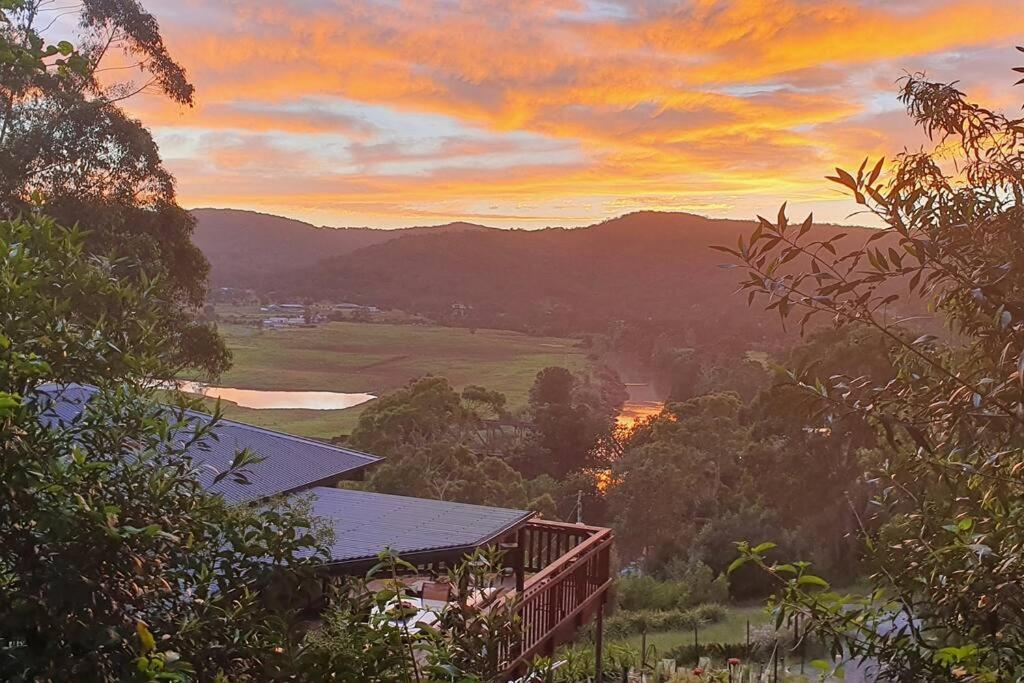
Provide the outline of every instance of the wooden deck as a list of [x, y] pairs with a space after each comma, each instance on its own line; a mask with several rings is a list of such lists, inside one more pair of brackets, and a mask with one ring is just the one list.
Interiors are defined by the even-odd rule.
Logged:
[[[522, 571], [517, 577], [518, 588], [501, 599], [514, 601], [516, 612], [520, 618], [520, 637], [517, 642], [510, 642], [499, 655], [507, 664], [506, 669], [510, 676], [523, 669], [528, 662], [538, 655], [551, 655], [558, 646], [574, 640], [579, 629], [596, 616], [600, 621], [612, 579], [610, 571], [610, 556], [613, 537], [609, 529], [574, 524], [537, 520], [532, 520], [519, 529], [515, 552], [520, 553]], [[600, 628], [597, 645], [600, 650]], [[524, 579], [526, 573], [533, 574]]]

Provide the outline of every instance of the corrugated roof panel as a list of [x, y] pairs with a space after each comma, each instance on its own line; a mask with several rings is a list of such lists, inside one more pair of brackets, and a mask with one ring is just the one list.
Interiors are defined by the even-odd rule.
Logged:
[[[352, 450], [227, 420], [220, 420], [211, 436], [190, 452], [193, 462], [200, 466], [200, 480], [208, 490], [221, 494], [230, 502], [249, 502], [307, 487], [331, 478], [339, 478], [379, 461], [379, 458]], [[78, 417], [98, 389], [84, 385], [47, 386], [40, 389], [52, 402], [43, 417], [56, 422], [70, 423]], [[249, 484], [239, 483], [229, 476], [214, 485], [215, 476], [229, 467], [238, 451], [246, 448], [263, 458], [261, 462], [247, 467]], [[206, 421], [210, 415], [189, 411], [190, 417]]]
[[402, 554], [466, 547], [479, 547], [531, 517], [534, 513], [527, 511], [333, 488], [318, 487], [311, 489], [313, 514], [330, 522], [335, 536], [331, 549], [332, 562], [345, 562], [372, 558], [387, 548]]

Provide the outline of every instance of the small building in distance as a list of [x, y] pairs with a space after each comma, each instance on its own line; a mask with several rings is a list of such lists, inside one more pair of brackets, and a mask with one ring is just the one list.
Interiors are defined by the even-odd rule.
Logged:
[[374, 313], [379, 313], [380, 311], [379, 307], [346, 302], [336, 304], [332, 307], [334, 311], [343, 313], [348, 312], [356, 312], [360, 311], [373, 314]]

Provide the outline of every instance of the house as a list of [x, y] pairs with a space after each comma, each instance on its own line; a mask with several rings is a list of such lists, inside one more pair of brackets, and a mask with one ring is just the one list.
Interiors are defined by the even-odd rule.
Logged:
[[266, 329], [281, 329], [291, 327], [300, 327], [308, 324], [304, 317], [292, 317], [272, 316], [261, 320], [261, 326]]
[[[388, 548], [416, 567], [417, 574], [430, 577], [444, 571], [478, 548], [500, 546], [512, 578], [497, 599], [517, 598], [516, 608], [521, 620], [521, 637], [499, 652], [511, 676], [537, 655], [552, 655], [556, 646], [573, 640], [580, 627], [596, 618], [599, 659], [603, 610], [612, 581], [610, 566], [612, 535], [609, 529], [543, 520], [531, 511], [500, 508], [335, 488], [341, 480], [356, 480], [381, 459], [370, 454], [223, 419], [214, 427], [214, 438], [203, 441], [190, 455], [200, 468], [200, 479], [205, 488], [236, 504], [254, 504], [282, 494], [310, 496], [313, 513], [333, 528], [334, 537], [324, 571], [335, 576], [362, 575], [377, 562], [378, 554]], [[85, 385], [47, 385], [40, 390], [48, 404], [42, 416], [49, 423], [70, 422], [78, 417], [97, 390]], [[246, 467], [247, 484], [228, 477], [217, 480], [216, 474], [227, 470], [239, 450], [248, 449], [263, 460]], [[188, 416], [201, 421], [211, 417], [194, 411]]]
[[340, 313], [363, 312], [374, 314], [381, 312], [378, 307], [352, 303], [348, 302], [344, 302], [333, 305], [333, 310]]

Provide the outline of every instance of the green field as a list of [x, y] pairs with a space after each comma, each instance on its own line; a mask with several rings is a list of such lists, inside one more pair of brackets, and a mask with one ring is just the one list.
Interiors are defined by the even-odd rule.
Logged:
[[[234, 355], [234, 367], [216, 383], [220, 386], [249, 389], [363, 392], [381, 395], [401, 387], [412, 379], [430, 374], [447, 377], [458, 390], [469, 384], [479, 384], [506, 394], [512, 407], [525, 404], [535, 374], [546, 366], [561, 365], [579, 373], [590, 367], [584, 351], [571, 339], [538, 337], [502, 330], [474, 330], [426, 325], [411, 325], [333, 322], [310, 328], [267, 330], [241, 325], [221, 325], [220, 329]], [[226, 417], [313, 438], [328, 438], [350, 432], [362, 407], [345, 410], [256, 410], [225, 403]]]
[[[750, 606], [728, 606], [726, 616], [722, 621], [704, 626], [698, 629], [698, 643], [745, 643], [747, 622], [749, 621], [751, 630], [768, 623], [768, 616], [763, 605], [752, 605]], [[678, 630], [651, 633], [647, 635], [648, 646], [653, 645], [658, 653], [665, 653], [679, 646], [692, 645], [694, 640], [693, 630]], [[622, 641], [632, 647], [639, 648], [643, 637], [634, 635]]]

